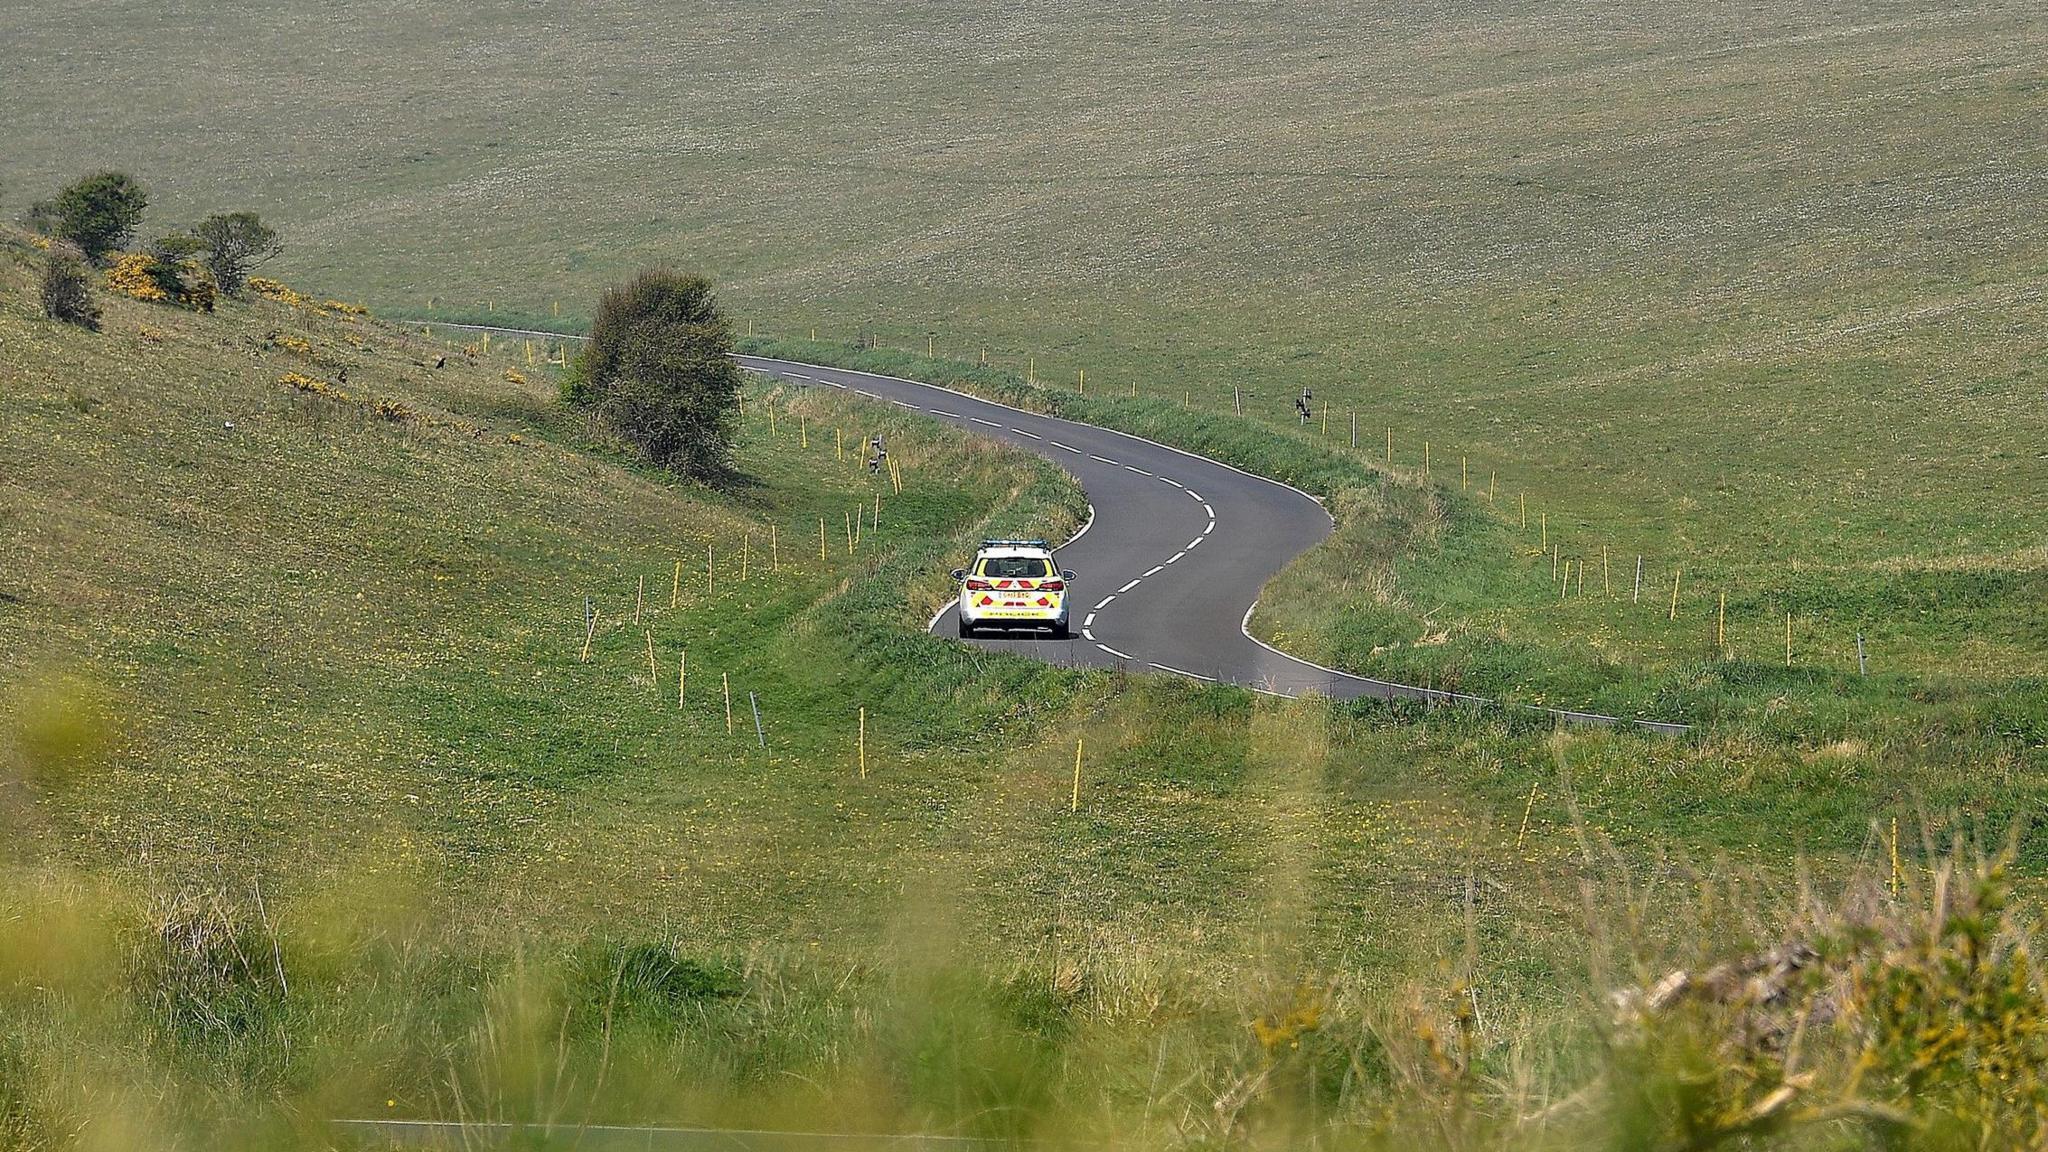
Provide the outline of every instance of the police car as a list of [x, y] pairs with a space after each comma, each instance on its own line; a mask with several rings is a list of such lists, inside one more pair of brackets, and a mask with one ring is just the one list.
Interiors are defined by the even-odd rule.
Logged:
[[955, 569], [950, 575], [961, 584], [957, 614], [960, 637], [971, 637], [979, 630], [1010, 629], [1049, 629], [1054, 640], [1071, 636], [1068, 590], [1074, 574], [1059, 568], [1051, 547], [1043, 540], [984, 540], [970, 569]]

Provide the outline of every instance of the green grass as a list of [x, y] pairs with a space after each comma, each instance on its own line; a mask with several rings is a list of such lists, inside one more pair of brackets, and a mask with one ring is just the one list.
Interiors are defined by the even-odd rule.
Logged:
[[[882, 407], [751, 384], [738, 461], [749, 482], [711, 491], [645, 472], [564, 408], [518, 344], [476, 357], [388, 326], [258, 300], [202, 317], [115, 299], [97, 336], [36, 318], [26, 293], [38, 256], [12, 241], [0, 252], [0, 367], [0, 520], [10, 552], [0, 622], [19, 641], [1, 653], [6, 893], [0, 911], [0, 1139], [24, 1147], [68, 1146], [81, 1127], [127, 1145], [324, 1146], [330, 1114], [379, 1114], [920, 1130], [1148, 1144], [1399, 1137], [1402, 1109], [1461, 1108], [1457, 1084], [1415, 1079], [1471, 983], [1488, 1015], [1473, 1067], [1518, 1090], [1486, 1096], [1484, 1129], [1573, 1089], [1599, 1065], [1580, 1004], [1626, 964], [1749, 947], [1788, 915], [1765, 901], [1757, 924], [1688, 944], [1689, 906], [1614, 892], [1600, 906], [1634, 910], [1602, 967], [1588, 963], [1581, 885], [1667, 871], [1674, 853], [1779, 898], [1789, 851], [1824, 885], [1867, 872], [1873, 830], [1900, 816], [1912, 876], [1940, 858], [1912, 838], [2037, 809], [2038, 750], [1921, 728], [1819, 748], [1728, 729], [1679, 743], [1612, 732], [1559, 734], [1526, 718], [1257, 699], [1232, 689], [1045, 667], [929, 639], [921, 626], [955, 556], [983, 531], [1061, 532], [1081, 508], [1073, 483], [1032, 458]], [[1095, 398], [1092, 414], [1267, 457], [1274, 470], [1356, 467], [1308, 445], [1214, 420], [1180, 428], [1170, 405]], [[830, 448], [880, 427], [905, 471], [901, 497]], [[726, 733], [715, 674], [763, 698], [769, 747]], [[849, 556], [840, 530], [819, 562], [810, 531], [879, 496], [882, 527]], [[1258, 1040], [1307, 1001], [1325, 1013], [1294, 1049]], [[692, 676], [680, 709], [666, 669], [687, 646]], [[1073, 740], [1085, 741], [1082, 804], [1070, 811]], [[858, 775], [853, 739], [867, 708], [870, 774]], [[347, 398], [291, 388], [287, 372], [324, 380]], [[585, 662], [584, 596], [602, 613]], [[783, 571], [760, 571], [771, 526]]]
[[2048, 518], [2022, 495], [2048, 485], [2038, 393], [2048, 221], [2035, 187], [2047, 97], [2033, 72], [2048, 33], [2020, 9], [1862, 1], [1730, 12], [1696, 4], [1503, 6], [1379, 15], [1335, 3], [1276, 13], [1149, 6], [1090, 16], [1051, 10], [942, 13], [898, 3], [831, 20], [783, 3], [676, 18], [644, 6], [607, 9], [599, 36], [565, 36], [544, 16], [507, 4], [465, 13], [306, 14], [294, 5], [238, 14], [231, 40], [137, 3], [73, 16], [22, 9], [0, 26], [32, 66], [12, 85], [0, 172], [11, 205], [71, 177], [82, 156], [131, 168], [157, 187], [162, 226], [244, 203], [278, 218], [288, 240], [283, 272], [400, 314], [571, 325], [599, 287], [650, 261], [678, 261], [712, 274], [757, 332], [935, 348], [1048, 379], [1226, 408], [1235, 386], [1257, 419], [1282, 427], [1303, 385], [1333, 404], [1333, 441], [1358, 412], [1365, 442], [1412, 470], [1429, 440], [1439, 480], [1461, 459], [1506, 502], [1543, 519], [1569, 558], [1644, 558], [1653, 588], [1681, 566], [1697, 597], [1682, 631], [1606, 598], [1559, 606], [1544, 588], [1548, 557], [1451, 597], [1438, 620], [1670, 669], [1698, 658], [1707, 604], [1729, 595], [1732, 646], [1747, 661], [1782, 660], [1783, 612], [1803, 617], [1806, 667], [1847, 669], [1860, 629], [1879, 671], [1997, 681], [2039, 669]]

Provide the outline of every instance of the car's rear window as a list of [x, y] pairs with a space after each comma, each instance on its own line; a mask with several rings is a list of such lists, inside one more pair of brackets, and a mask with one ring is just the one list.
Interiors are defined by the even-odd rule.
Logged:
[[1050, 575], [1050, 565], [1045, 559], [1033, 557], [989, 557], [982, 560], [980, 576], [1009, 579], [1022, 578], [1040, 578]]

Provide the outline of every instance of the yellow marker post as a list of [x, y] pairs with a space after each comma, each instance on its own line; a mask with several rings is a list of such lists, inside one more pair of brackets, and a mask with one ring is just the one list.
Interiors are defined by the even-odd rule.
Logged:
[[1540, 537], [1539, 542], [1540, 546], [1547, 546], [1547, 511], [1539, 512], [1539, 519]]
[[1520, 526], [1526, 530], [1526, 493], [1520, 494]]
[[1430, 473], [1431, 447], [1431, 443], [1425, 439], [1425, 449], [1423, 467], [1423, 476], [1426, 482]]
[[1892, 897], [1896, 899], [1899, 893], [1901, 870], [1898, 846], [1898, 820], [1895, 815], [1891, 821], [1890, 846], [1890, 861], [1891, 865], [1890, 888]]
[[729, 674], [722, 672], [721, 677], [724, 702], [725, 725], [728, 736], [733, 734], [733, 723], [731, 705], [731, 696], [729, 682]]
[[1080, 793], [1083, 744], [1083, 739], [1077, 737], [1072, 789], [1070, 804], [1070, 812], [1077, 812]]
[[1082, 395], [1086, 394], [1085, 379], [1085, 369], [1079, 369], [1079, 390]]
[[1461, 454], [1461, 492], [1469, 489], [1468, 477], [1467, 458]]
[[679, 710], [684, 706], [687, 674], [687, 651], [685, 648], [681, 653], [679, 659], [678, 694], [678, 704]]
[[1680, 591], [1681, 568], [1675, 568], [1673, 589], [1668, 619], [1675, 620]]
[[1386, 430], [1386, 438], [1385, 461], [1390, 466], [1392, 462], [1392, 434], [1390, 425]]
[[1725, 591], [1719, 594], [1719, 604], [1717, 618], [1717, 647], [1725, 656], [1727, 651], [1725, 637], [1726, 599]]
[[800, 417], [800, 447], [806, 450], [808, 449], [807, 418]]
[[1793, 653], [1793, 614], [1789, 611], [1786, 616], [1785, 643], [1785, 664], [1788, 669], [1792, 667]]
[[654, 649], [651, 636], [651, 628], [644, 631], [646, 646], [650, 667], [650, 681], [658, 688], [658, 671]]
[[828, 560], [827, 537], [824, 518], [820, 516], [819, 523], [820, 559], [822, 563]]
[[857, 746], [858, 750], [859, 775], [861, 779], [865, 779], [867, 775], [865, 752], [865, 708], [863, 705], [859, 711], [859, 730]]

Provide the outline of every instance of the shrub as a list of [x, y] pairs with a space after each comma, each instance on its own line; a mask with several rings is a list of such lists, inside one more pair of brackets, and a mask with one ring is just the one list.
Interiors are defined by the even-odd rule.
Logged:
[[139, 224], [149, 202], [146, 190], [129, 176], [114, 172], [101, 172], [86, 176], [63, 189], [51, 204], [49, 215], [56, 235], [77, 246], [87, 259], [97, 262], [126, 243]]
[[203, 247], [205, 264], [222, 294], [238, 296], [247, 282], [251, 270], [275, 258], [281, 251], [278, 235], [252, 211], [211, 215], [195, 229], [195, 236]]
[[700, 276], [655, 269], [605, 293], [598, 307], [589, 342], [576, 371], [563, 386], [566, 399], [591, 410], [659, 467], [700, 477], [716, 476], [728, 467], [740, 381], [739, 369], [729, 357], [734, 345], [730, 324], [717, 305], [709, 281]]
[[47, 317], [96, 331], [100, 328], [101, 311], [91, 298], [89, 273], [81, 253], [67, 245], [51, 248], [45, 263], [40, 285], [41, 306]]
[[202, 267], [176, 259], [176, 245], [164, 249], [162, 241], [149, 252], [124, 254], [104, 274], [109, 289], [132, 298], [149, 302], [172, 303], [197, 311], [211, 312], [216, 304], [217, 295], [211, 274]]

